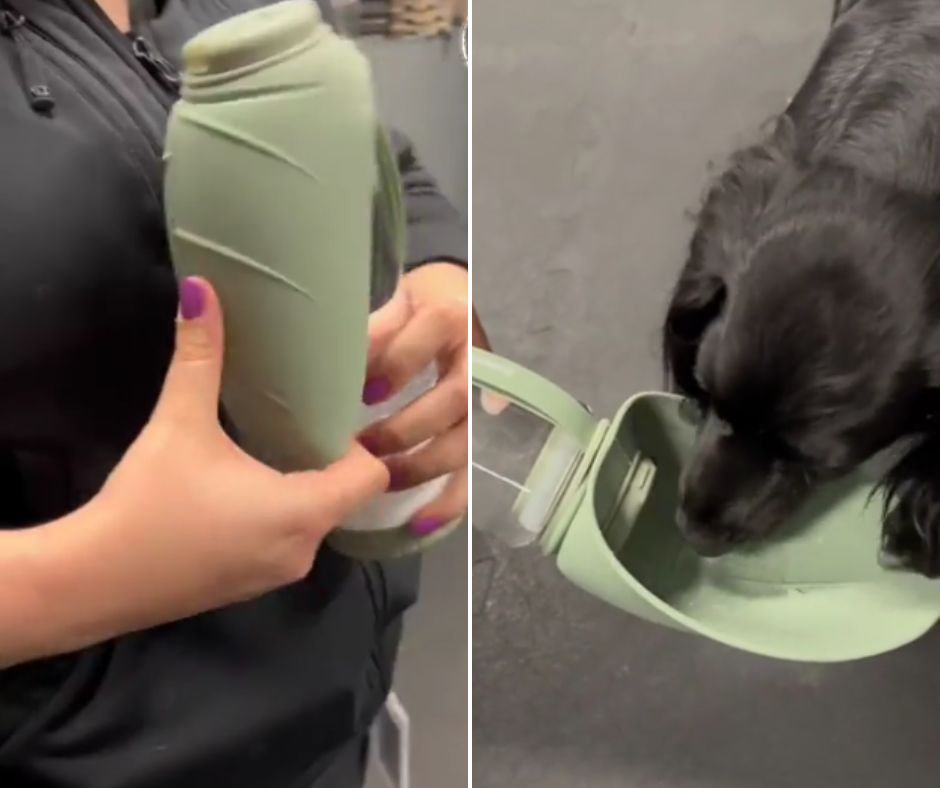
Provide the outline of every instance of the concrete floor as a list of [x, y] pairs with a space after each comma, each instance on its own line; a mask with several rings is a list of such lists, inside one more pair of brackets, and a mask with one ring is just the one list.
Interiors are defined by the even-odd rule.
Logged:
[[[462, 529], [427, 554], [424, 564], [421, 595], [418, 604], [408, 615], [394, 687], [410, 715], [412, 736], [412, 788], [459, 788], [467, 785], [468, 700], [467, 578], [467, 531]], [[392, 41], [365, 38], [360, 42], [373, 64], [377, 95], [385, 122], [405, 132], [415, 144], [416, 151], [452, 202], [465, 213], [467, 205], [467, 71], [457, 48], [437, 41]], [[371, 773], [366, 788], [388, 788], [380, 774]]]
[[[695, 207], [706, 181], [709, 161], [720, 159], [783, 106], [809, 66], [828, 22], [828, 0], [593, 0], [589, 3], [532, 0], [477, 0], [474, 4], [474, 298], [498, 350], [559, 382], [601, 413], [610, 414], [632, 391], [661, 385], [656, 332], [667, 293], [680, 265], [690, 229], [686, 211]], [[937, 788], [940, 778], [940, 632], [890, 656], [849, 665], [824, 667], [787, 664], [752, 657], [629, 618], [570, 586], [536, 550], [507, 551], [473, 534], [473, 784], [478, 788], [827, 788]]]

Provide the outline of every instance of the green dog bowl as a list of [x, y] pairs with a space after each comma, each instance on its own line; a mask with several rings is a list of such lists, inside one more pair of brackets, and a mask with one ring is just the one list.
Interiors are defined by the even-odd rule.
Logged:
[[748, 652], [781, 659], [816, 662], [849, 661], [890, 651], [919, 638], [940, 619], [940, 583], [878, 565], [883, 499], [874, 492], [875, 477], [866, 469], [821, 489], [776, 538], [716, 559], [701, 558], [685, 543], [675, 523], [682, 466], [694, 447], [697, 423], [681, 398], [665, 393], [643, 393], [629, 399], [612, 420], [598, 420], [561, 388], [504, 358], [475, 349], [473, 363], [474, 526], [517, 546], [537, 541], [570, 581], [597, 597], [642, 619], [706, 637]]

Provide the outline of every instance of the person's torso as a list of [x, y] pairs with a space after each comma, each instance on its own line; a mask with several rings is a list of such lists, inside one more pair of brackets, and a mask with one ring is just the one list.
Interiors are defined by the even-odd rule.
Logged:
[[[171, 0], [138, 2], [133, 33], [124, 36], [109, 23], [91, 0], [0, 0], [0, 527], [17, 527], [62, 515], [94, 494], [147, 418], [159, 390], [172, 347], [176, 286], [165, 238], [161, 197], [161, 148], [167, 113], [176, 96], [171, 70], [162, 66], [155, 53], [176, 68], [182, 43], [204, 27], [265, 0]], [[409, 577], [391, 584], [380, 566], [355, 564], [325, 550], [312, 576], [303, 584], [243, 605], [125, 638], [83, 653], [0, 671], [0, 785], [82, 788], [154, 788], [195, 786], [289, 788], [310, 781], [329, 753], [365, 728], [388, 683], [379, 641], [386, 624], [412, 599], [414, 565], [399, 568]]]
[[[75, 2], [80, 14], [63, 0], [0, 5], [0, 255], [0, 454], [4, 475], [2, 487], [19, 493], [0, 500], [0, 522], [42, 520], [59, 515], [92, 495], [152, 407], [171, 348], [175, 287], [162, 227], [160, 147], [167, 110], [174, 92], [156, 80], [134, 56], [132, 39], [121, 35], [91, 3]], [[32, 108], [31, 91], [47, 91], [51, 108]]]

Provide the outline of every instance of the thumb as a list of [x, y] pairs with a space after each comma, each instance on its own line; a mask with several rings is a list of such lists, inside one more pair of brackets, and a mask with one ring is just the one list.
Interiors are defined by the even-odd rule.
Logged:
[[289, 478], [310, 520], [316, 522], [326, 522], [332, 527], [348, 519], [370, 500], [388, 489], [389, 475], [385, 464], [356, 443], [344, 457], [320, 471], [293, 473]]
[[155, 418], [165, 417], [174, 418], [182, 416], [216, 421], [221, 382], [223, 343], [223, 329], [221, 309], [216, 295], [211, 285], [205, 279], [190, 277], [181, 281], [179, 288], [179, 307], [176, 324], [175, 351], [165, 378], [163, 389], [155, 411]]

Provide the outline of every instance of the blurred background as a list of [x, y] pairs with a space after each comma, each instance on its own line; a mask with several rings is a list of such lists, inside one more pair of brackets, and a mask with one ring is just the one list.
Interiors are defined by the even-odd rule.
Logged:
[[[458, 23], [463, 8], [452, 0], [401, 3], [386, 0], [376, 3], [333, 0], [348, 32], [358, 35], [357, 42], [372, 62], [378, 100], [385, 122], [409, 135], [417, 152], [446, 195], [466, 216], [468, 196], [468, 73], [461, 54]], [[409, 715], [412, 737], [411, 788], [459, 788], [467, 785], [467, 671], [467, 536], [464, 528], [428, 552], [424, 561], [421, 593], [417, 606], [408, 613], [394, 688]], [[389, 784], [379, 768], [373, 768], [366, 788], [388, 788]]]
[[[634, 391], [662, 386], [657, 333], [666, 299], [683, 260], [695, 209], [711, 172], [733, 148], [752, 138], [761, 123], [782, 109], [810, 66], [830, 21], [829, 0], [599, 0], [549, 3], [544, 0], [477, 0], [474, 4], [474, 300], [497, 351], [554, 380], [602, 415], [610, 415]], [[476, 788], [879, 788], [937, 788], [940, 757], [940, 636], [936, 633], [893, 655], [849, 665], [823, 667], [765, 661], [628, 617], [568, 584], [536, 547], [509, 551], [473, 533], [473, 783]], [[474, 434], [475, 449], [486, 437]]]

